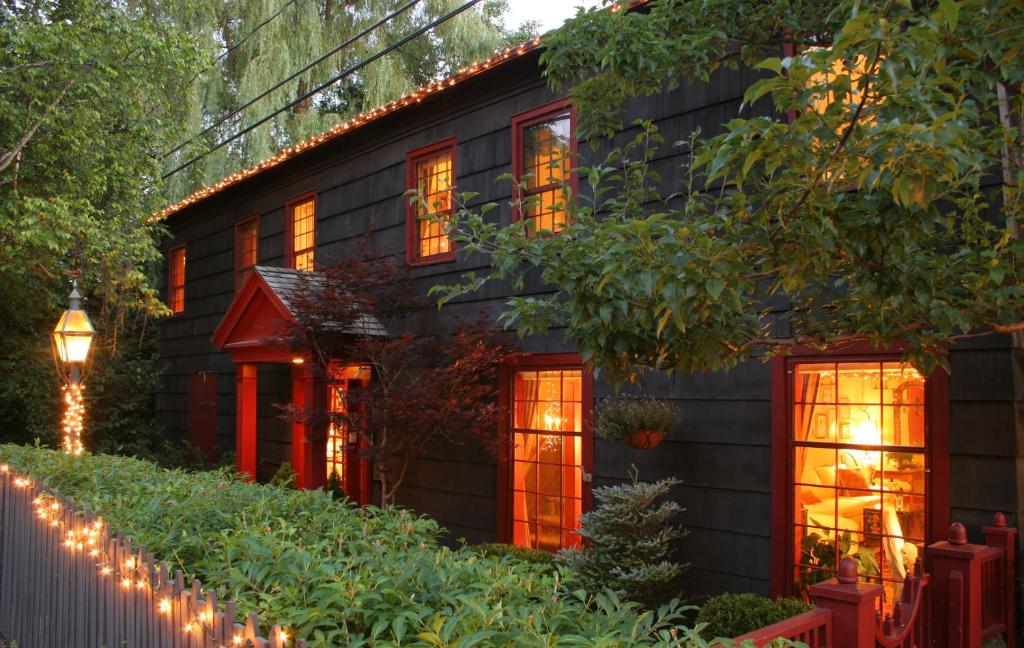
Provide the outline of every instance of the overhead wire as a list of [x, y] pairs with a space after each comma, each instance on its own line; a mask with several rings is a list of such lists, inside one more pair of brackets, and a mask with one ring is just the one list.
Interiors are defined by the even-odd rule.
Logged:
[[274, 85], [223, 116], [188, 140], [178, 145], [161, 156], [161, 160], [165, 159], [201, 138], [228, 120], [238, 115], [261, 99], [282, 87], [310, 69], [323, 62], [354, 43], [418, 4], [422, 0], [411, 0], [404, 5], [331, 50]]
[[[466, 3], [410, 33], [395, 43], [377, 52], [345, 70], [326, 82], [301, 95], [283, 106], [219, 142], [211, 148], [196, 156], [172, 170], [162, 175], [162, 179], [166, 179], [209, 155], [270, 120], [277, 115], [289, 109], [320, 92], [340, 80], [352, 74], [430, 30], [462, 13], [483, 0], [468, 0]], [[412, 4], [420, 0], [413, 0]]]

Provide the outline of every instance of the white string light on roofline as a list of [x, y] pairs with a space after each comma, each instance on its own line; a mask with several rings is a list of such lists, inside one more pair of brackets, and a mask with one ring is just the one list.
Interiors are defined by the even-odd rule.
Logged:
[[[113, 562], [101, 543], [106, 528], [100, 518], [85, 526], [81, 529], [66, 529], [63, 547], [72, 552], [83, 552], [98, 560], [97, 565], [101, 575], [120, 582], [123, 590], [135, 588], [142, 590], [152, 588], [151, 575], [147, 573], [140, 560], [133, 556], [126, 559], [123, 565]], [[235, 632], [229, 645], [219, 640], [212, 626], [213, 616], [209, 611], [196, 609], [195, 601], [190, 598], [188, 602], [188, 613], [191, 618], [181, 629], [188, 635], [198, 630], [208, 641], [213, 648], [255, 648], [256, 643]], [[37, 517], [51, 527], [66, 528], [67, 524], [61, 517], [62, 505], [56, 495], [49, 493], [40, 493], [33, 500]], [[165, 616], [173, 611], [172, 599], [164, 596], [157, 603], [157, 611]], [[19, 488], [27, 488], [33, 485], [32, 479], [21, 476], [15, 476], [12, 483]], [[285, 646], [290, 638], [288, 630], [278, 629], [278, 642]], [[6, 464], [0, 464], [0, 473], [11, 473], [10, 467]], [[228, 619], [233, 625], [235, 619]]]

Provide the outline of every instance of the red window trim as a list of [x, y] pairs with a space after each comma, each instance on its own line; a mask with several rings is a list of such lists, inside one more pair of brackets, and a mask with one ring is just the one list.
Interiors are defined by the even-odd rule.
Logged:
[[[419, 245], [417, 205], [406, 198], [406, 263], [411, 266], [420, 266], [453, 261], [456, 257], [456, 248], [454, 240], [450, 240], [450, 248], [449, 252], [423, 257], [418, 256]], [[458, 177], [456, 168], [457, 154], [457, 141], [454, 136], [410, 151], [406, 154], [406, 190], [415, 190], [417, 185], [416, 172], [416, 165], [420, 160], [434, 155], [446, 149], [450, 151], [451, 161], [451, 171], [453, 191]], [[449, 213], [454, 213], [455, 207], [453, 202]]]
[[294, 269], [295, 265], [294, 234], [294, 229], [293, 212], [294, 206], [312, 199], [313, 203], [313, 249], [314, 264], [316, 260], [317, 230], [316, 225], [318, 209], [318, 195], [316, 191], [312, 190], [296, 196], [285, 203], [285, 231], [286, 267]]
[[240, 288], [240, 276], [243, 269], [241, 262], [242, 254], [241, 241], [241, 231], [243, 227], [251, 223], [255, 223], [257, 235], [256, 237], [257, 251], [253, 266], [258, 265], [259, 235], [259, 214], [254, 214], [235, 223], [234, 234], [235, 260], [235, 287], [236, 293]]
[[[790, 489], [793, 483], [789, 426], [791, 414], [790, 397], [792, 393], [791, 366], [798, 362], [844, 362], [900, 360], [903, 345], [895, 345], [882, 349], [874, 348], [866, 343], [855, 343], [834, 351], [824, 351], [802, 348], [793, 350], [790, 356], [774, 356], [771, 361], [771, 486], [770, 589], [772, 596], [782, 596], [794, 593], [790, 563], [792, 536], [789, 529], [793, 513], [793, 504]], [[949, 375], [939, 367], [925, 381], [925, 418], [928, 442], [928, 459], [931, 470], [926, 476], [926, 487], [929, 498], [926, 521], [926, 544], [946, 539], [949, 523]]]
[[[167, 252], [167, 298], [166, 302], [168, 306], [172, 311], [172, 316], [181, 314], [185, 312], [186, 290], [187, 258], [186, 244], [182, 244], [169, 248]], [[175, 286], [172, 282], [174, 277], [173, 268], [174, 258], [179, 251], [185, 255], [185, 262], [181, 279], [182, 297], [181, 309], [174, 309], [173, 296]]]
[[513, 200], [512, 217], [513, 222], [523, 221], [524, 217], [518, 203], [523, 199], [519, 184], [524, 173], [523, 166], [524, 161], [523, 150], [523, 132], [525, 128], [560, 114], [568, 112], [570, 119], [570, 163], [569, 184], [573, 196], [578, 195], [579, 181], [576, 173], [578, 152], [578, 143], [576, 137], [577, 112], [576, 107], [569, 98], [563, 98], [550, 103], [513, 116], [511, 121], [512, 139], [511, 159], [513, 180], [512, 196]]
[[[497, 469], [497, 512], [496, 541], [504, 543], [512, 543], [512, 478], [513, 462], [510, 457], [514, 451], [511, 422], [512, 410], [512, 384], [515, 371], [534, 369], [582, 370], [582, 465], [584, 476], [582, 495], [582, 510], [585, 514], [593, 508], [593, 493], [594, 451], [592, 417], [594, 381], [593, 372], [584, 365], [578, 353], [545, 353], [541, 354], [530, 354], [504, 365], [499, 372], [499, 438], [507, 440], [507, 447], [498, 454]], [[585, 479], [590, 474], [590, 480]]]

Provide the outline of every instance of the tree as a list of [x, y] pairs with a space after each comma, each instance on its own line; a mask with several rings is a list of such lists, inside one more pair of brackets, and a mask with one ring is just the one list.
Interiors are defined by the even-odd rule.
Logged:
[[[329, 380], [331, 363], [364, 365], [370, 367], [370, 383], [365, 389], [348, 391], [346, 412], [284, 406], [285, 418], [307, 422], [313, 430], [326, 430], [329, 424], [353, 432], [360, 442], [346, 450], [374, 461], [381, 485], [381, 505], [393, 505], [411, 463], [433, 444], [476, 442], [494, 454], [508, 446], [498, 423], [498, 374], [500, 366], [518, 356], [516, 350], [483, 324], [462, 324], [451, 334], [419, 336], [407, 331], [416, 313], [428, 306], [425, 300], [417, 297], [406, 265], [393, 258], [374, 258], [366, 250], [306, 278], [301, 291], [290, 300], [297, 321], [288, 328], [283, 340], [297, 352], [311, 354], [319, 375]], [[382, 336], [370, 322], [381, 323], [388, 334]]]
[[669, 197], [658, 193], [648, 162], [663, 143], [653, 123], [639, 122], [639, 136], [596, 167], [582, 170], [594, 199], [565, 196], [574, 223], [557, 236], [531, 236], [520, 228], [502, 228], [474, 210], [460, 209], [457, 226], [464, 250], [490, 252], [494, 272], [439, 290], [444, 300], [498, 278], [521, 280], [525, 272], [539, 272], [552, 291], [548, 296], [515, 298], [502, 316], [524, 334], [565, 325], [567, 338], [614, 380], [632, 377], [639, 367], [686, 371], [727, 368], [762, 349], [768, 356], [798, 345], [820, 346], [863, 339], [878, 346], [901, 340], [909, 359], [925, 371], [942, 362], [947, 344], [971, 336], [1024, 330], [1020, 255], [1022, 82], [1024, 71], [1020, 50], [1024, 5], [1008, 0], [925, 1], [655, 0], [641, 11], [583, 11], [547, 40], [546, 73], [552, 86], [572, 84], [583, 136], [598, 142], [618, 129], [626, 101], [747, 65], [763, 75], [745, 94], [745, 110], [712, 138], [697, 132], [682, 145], [691, 151], [683, 183]]
[[[172, 154], [164, 164], [168, 172], [204, 153], [219, 143], [420, 28], [464, 5], [465, 0], [429, 0], [405, 9], [410, 0], [321, 0], [313, 2], [290, 0], [207, 0], [194, 4], [178, 4], [167, 7], [152, 1], [153, 9], [198, 38], [211, 65], [194, 78], [189, 91], [190, 132], [204, 134]], [[470, 63], [492, 55], [494, 49], [520, 43], [535, 34], [536, 26], [528, 23], [511, 32], [502, 26], [507, 0], [492, 0], [463, 12], [331, 86], [274, 117], [233, 142], [170, 177], [170, 196], [178, 198], [274, 155], [280, 149], [326, 131], [339, 122], [397, 98], [429, 82], [448, 75]], [[306, 71], [302, 69], [351, 39], [351, 44]], [[362, 37], [356, 37], [393, 13], [394, 17]], [[166, 150], [188, 141], [184, 137]], [[277, 89], [271, 88], [295, 75]]]

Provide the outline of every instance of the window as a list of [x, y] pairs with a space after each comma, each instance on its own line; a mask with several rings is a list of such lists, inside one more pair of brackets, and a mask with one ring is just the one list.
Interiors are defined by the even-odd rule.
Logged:
[[512, 375], [512, 404], [511, 411], [513, 440], [512, 459], [512, 538], [514, 545], [551, 551], [580, 545], [579, 518], [584, 509], [584, 477], [584, 458], [583, 411], [585, 375], [579, 368], [557, 368], [517, 369]]
[[258, 260], [259, 217], [253, 217], [237, 224], [235, 233], [236, 239], [236, 290], [244, 284]]
[[185, 245], [171, 249], [168, 253], [168, 304], [173, 313], [180, 313], [184, 311], [185, 305], [185, 275], [186, 253]]
[[930, 454], [929, 427], [926, 423], [926, 380], [915, 369], [894, 359], [862, 361], [791, 361], [789, 372], [789, 463], [792, 467], [790, 498], [791, 578], [798, 591], [835, 575], [839, 560], [850, 556], [857, 564], [862, 578], [883, 583], [885, 604], [889, 609], [901, 594], [903, 579], [926, 544], [928, 529]]
[[452, 192], [455, 184], [455, 139], [451, 139], [410, 152], [407, 156], [407, 188], [416, 191], [418, 200], [409, 204], [407, 215], [407, 261], [411, 264], [430, 263], [453, 260], [455, 255], [454, 243], [447, 232], [445, 220], [451, 215], [454, 208]]
[[574, 172], [576, 147], [574, 109], [563, 100], [513, 118], [513, 175], [516, 180], [515, 197], [520, 203], [514, 215], [514, 219], [525, 221], [529, 232], [559, 231], [567, 224], [566, 191], [576, 192], [577, 182]]
[[288, 251], [287, 265], [292, 268], [304, 271], [314, 270], [316, 213], [316, 195], [306, 195], [290, 201], [287, 206], [287, 227], [286, 232]]
[[359, 445], [357, 435], [352, 431], [349, 417], [354, 416], [359, 404], [353, 396], [353, 392], [366, 386], [370, 375], [369, 366], [350, 366], [340, 367], [332, 366], [330, 370], [330, 380], [328, 386], [328, 399], [329, 411], [332, 415], [328, 426], [326, 456], [326, 476], [329, 481], [333, 481], [343, 488], [350, 498], [358, 502], [363, 501], [358, 492], [361, 486], [358, 465], [353, 459], [351, 450]]

